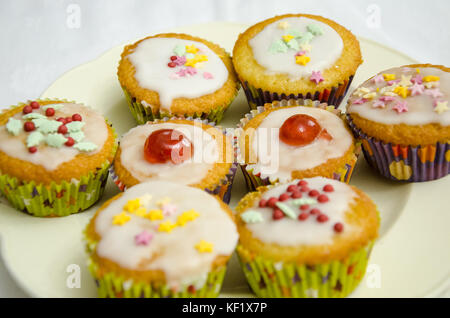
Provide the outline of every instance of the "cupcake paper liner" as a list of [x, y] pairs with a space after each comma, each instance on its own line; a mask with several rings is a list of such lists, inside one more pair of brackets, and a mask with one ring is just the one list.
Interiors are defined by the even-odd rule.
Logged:
[[[104, 191], [108, 177], [110, 162], [106, 160], [102, 165], [86, 175], [82, 176], [78, 179], [73, 179], [70, 181], [63, 181], [60, 183], [53, 182], [49, 185], [45, 185], [31, 181], [23, 181], [19, 180], [15, 177], [9, 176], [6, 172], [0, 171], [0, 191], [7, 199], [14, 208], [38, 217], [50, 217], [65, 216], [85, 210], [97, 202], [102, 195]], [[63, 99], [38, 99], [37, 102], [50, 101], [57, 101], [74, 103], [76, 102]], [[115, 154], [117, 147], [117, 142], [113, 148], [113, 154]], [[22, 103], [11, 107], [19, 107], [25, 105]], [[117, 137], [113, 129], [114, 139]]]
[[[331, 112], [339, 116], [343, 119], [346, 117], [338, 110], [334, 106], [330, 106], [325, 103], [321, 103], [318, 101], [299, 99], [291, 99], [289, 100], [276, 101], [265, 106], [259, 106], [246, 115], [241, 120], [238, 126], [237, 135], [240, 135], [240, 128], [242, 128], [252, 119], [259, 114], [265, 111], [267, 106], [272, 107], [301, 106], [312, 107], [317, 107]], [[240, 164], [246, 183], [247, 187], [250, 191], [254, 191], [258, 187], [277, 183], [279, 179], [271, 181], [270, 177], [261, 178], [260, 173], [254, 174], [253, 169], [251, 164], [245, 164], [245, 162], [238, 145], [237, 152], [237, 159]], [[354, 158], [336, 171], [334, 171], [331, 177], [342, 182], [349, 183], [355, 166], [361, 150], [361, 144], [357, 140], [355, 143], [355, 154]], [[237, 143], [239, 145], [238, 140]]]
[[416, 182], [420, 182], [429, 181], [441, 178], [449, 174], [450, 170], [450, 142], [442, 143], [438, 142], [432, 145], [423, 145], [415, 146], [394, 144], [381, 141], [367, 135], [357, 128], [349, 115], [347, 115], [349, 124], [353, 131], [356, 137], [361, 139], [363, 152], [367, 162], [383, 176], [389, 179], [397, 181]]
[[[158, 119], [162, 119], [166, 117], [178, 116], [182, 114], [173, 114], [165, 112], [160, 112], [159, 108], [155, 113], [152, 109], [151, 105], [148, 104], [144, 105], [141, 101], [137, 101], [124, 87], [122, 87], [125, 96], [130, 110], [133, 116], [138, 124], [143, 124], [149, 121], [153, 121]], [[186, 117], [191, 117], [195, 118], [206, 119], [211, 122], [219, 123], [223, 118], [225, 112], [236, 96], [237, 96], [238, 90], [237, 88], [236, 93], [232, 99], [226, 104], [217, 106], [216, 108], [207, 112], [197, 113], [193, 116], [189, 115], [183, 115]]]
[[[224, 135], [229, 136], [231, 135], [233, 148], [235, 157], [231, 166], [228, 172], [222, 180], [215, 187], [211, 188], [205, 188], [204, 190], [209, 193], [215, 195], [219, 196], [226, 204], [229, 204], [231, 197], [231, 192], [233, 183], [237, 170], [238, 165], [236, 162], [237, 142], [232, 133], [228, 130], [219, 126], [217, 127], [215, 123], [205, 119], [200, 121], [205, 124], [218, 129], [222, 131]], [[114, 169], [114, 165], [110, 165], [109, 172], [114, 183], [118, 186], [121, 191], [125, 191], [127, 187], [120, 179]], [[197, 118], [177, 116], [179, 117], [165, 117], [161, 119], [156, 119], [153, 123], [163, 122], [174, 119], [201, 120]]]
[[339, 298], [346, 297], [355, 289], [362, 279], [365, 273], [369, 257], [373, 246], [373, 241], [366, 246], [358, 250], [351, 253], [346, 259], [339, 261], [333, 261], [325, 264], [313, 265], [277, 262], [258, 256], [253, 255], [240, 245], [236, 248], [243, 271], [252, 290], [258, 297], [277, 298]]
[[261, 106], [267, 103], [273, 103], [271, 102], [292, 99], [306, 99], [317, 100], [321, 102], [324, 102], [330, 105], [335, 105], [336, 109], [338, 107], [348, 90], [353, 79], [353, 75], [352, 75], [342, 83], [336, 86], [319, 91], [311, 92], [304, 94], [288, 94], [264, 91], [260, 88], [257, 88], [251, 85], [246, 81], [240, 79], [244, 91], [249, 105], [251, 109], [256, 109], [257, 106]]

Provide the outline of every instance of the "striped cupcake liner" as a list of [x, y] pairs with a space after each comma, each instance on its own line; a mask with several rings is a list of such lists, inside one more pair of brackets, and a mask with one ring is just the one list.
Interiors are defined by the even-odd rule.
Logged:
[[365, 273], [369, 257], [373, 246], [373, 241], [364, 247], [351, 253], [348, 257], [343, 260], [338, 260], [323, 264], [313, 265], [277, 262], [254, 255], [241, 245], [237, 246], [237, 254], [242, 268], [246, 278], [252, 290], [258, 297], [273, 298], [342, 298], [348, 296], [358, 285], [361, 281]]
[[[138, 124], [143, 124], [148, 121], [152, 121], [160, 119], [167, 117], [179, 116], [179, 114], [173, 114], [166, 112], [161, 112], [159, 109], [155, 111], [151, 105], [142, 101], [138, 101], [136, 98], [132, 97], [130, 93], [123, 87], [122, 87], [127, 103], [132, 114]], [[217, 106], [213, 109], [207, 112], [196, 113], [193, 115], [183, 115], [186, 117], [198, 118], [203, 120], [207, 120], [218, 124], [223, 118], [225, 112], [233, 101], [237, 95], [238, 91], [237, 88], [236, 93], [232, 99], [226, 104]]]
[[356, 137], [361, 139], [364, 156], [369, 164], [383, 176], [389, 179], [397, 181], [414, 182], [421, 182], [435, 180], [444, 177], [450, 173], [450, 142], [444, 143], [437, 142], [436, 144], [419, 146], [400, 145], [381, 141], [367, 135], [357, 128], [353, 122], [350, 115], [347, 115], [348, 121]]
[[288, 94], [264, 91], [260, 88], [257, 88], [251, 85], [246, 81], [240, 79], [244, 91], [249, 105], [250, 109], [255, 109], [259, 106], [277, 101], [292, 99], [306, 99], [315, 100], [332, 105], [336, 108], [339, 106], [346, 94], [350, 86], [353, 79], [353, 75], [348, 78], [348, 79], [336, 86], [325, 89], [322, 91], [309, 92], [305, 94]]
[[[227, 174], [222, 178], [218, 184], [210, 188], [204, 188], [205, 191], [211, 194], [216, 195], [220, 198], [227, 204], [229, 204], [231, 197], [231, 192], [233, 183], [237, 170], [238, 165], [236, 162], [236, 158], [234, 157], [232, 164]], [[236, 157], [237, 145], [236, 138], [234, 138], [234, 133], [227, 129], [219, 126], [216, 126], [215, 122], [211, 122], [208, 120], [201, 120], [202, 124], [205, 124], [218, 129], [222, 131], [224, 135], [232, 138], [234, 154]], [[114, 169], [114, 164], [109, 169], [109, 173], [114, 183], [118, 186], [121, 191], [125, 191], [127, 187], [117, 174]], [[163, 122], [174, 119], [180, 119], [201, 121], [197, 118], [180, 116], [176, 117], [166, 117], [152, 121], [155, 123]]]
[[[285, 107], [290, 106], [296, 106], [317, 107], [331, 112], [346, 120], [345, 116], [333, 106], [330, 106], [325, 103], [318, 101], [299, 99], [289, 99], [291, 100], [274, 101], [276, 102], [266, 104], [265, 106], [259, 106], [246, 115], [241, 119], [236, 132], [237, 138], [238, 139], [244, 126], [252, 119], [269, 108]], [[246, 164], [239, 146], [239, 142], [237, 141], [237, 153], [236, 151], [237, 160], [240, 165], [249, 191], [254, 191], [257, 187], [279, 183], [279, 180], [268, 177], [262, 178], [260, 173], [253, 173], [254, 168], [252, 164]], [[325, 177], [331, 178], [342, 182], [349, 183], [360, 153], [361, 151], [361, 145], [359, 141], [355, 141], [355, 150], [353, 158], [331, 174]]]

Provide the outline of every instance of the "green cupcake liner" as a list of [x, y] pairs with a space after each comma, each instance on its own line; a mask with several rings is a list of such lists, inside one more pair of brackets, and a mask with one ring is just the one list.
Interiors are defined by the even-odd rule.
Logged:
[[136, 100], [123, 86], [122, 88], [125, 96], [130, 110], [133, 116], [138, 124], [144, 124], [148, 121], [152, 121], [158, 119], [163, 119], [166, 117], [181, 116], [188, 117], [205, 119], [211, 122], [218, 123], [222, 120], [225, 112], [228, 108], [228, 106], [232, 103], [238, 92], [238, 88], [236, 91], [236, 94], [227, 104], [218, 106], [214, 109], [208, 112], [204, 112], [192, 114], [172, 114], [168, 112], [160, 112], [160, 110], [154, 112], [150, 106], [144, 106], [141, 102]]
[[226, 266], [221, 267], [209, 273], [204, 284], [201, 288], [195, 288], [194, 285], [187, 285], [177, 290], [173, 289], [166, 285], [159, 286], [146, 282], [135, 281], [111, 272], [102, 274], [97, 264], [90, 258], [89, 261], [89, 269], [95, 280], [100, 298], [213, 298], [218, 296], [222, 285], [226, 270]]
[[325, 264], [313, 265], [290, 263], [275, 262], [259, 256], [253, 257], [239, 244], [237, 251], [241, 265], [247, 280], [252, 290], [258, 297], [275, 298], [340, 298], [345, 297], [351, 293], [358, 285], [362, 279], [365, 273], [373, 242], [364, 247], [350, 254], [345, 260], [339, 261], [333, 261]]

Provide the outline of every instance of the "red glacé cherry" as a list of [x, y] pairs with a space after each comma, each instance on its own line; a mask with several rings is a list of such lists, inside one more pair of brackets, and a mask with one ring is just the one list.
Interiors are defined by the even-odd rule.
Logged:
[[172, 129], [160, 129], [152, 132], [146, 140], [144, 147], [144, 156], [147, 161], [152, 164], [159, 163], [164, 163], [171, 161], [175, 164], [181, 163], [191, 157], [193, 152], [193, 146], [186, 136], [180, 132]]
[[316, 120], [316, 119], [308, 115], [302, 114], [298, 114], [290, 117], [284, 122], [280, 129], [279, 137], [281, 141], [289, 145], [296, 146], [302, 146], [306, 145], [310, 143], [317, 138], [320, 133], [322, 129], [320, 125]]

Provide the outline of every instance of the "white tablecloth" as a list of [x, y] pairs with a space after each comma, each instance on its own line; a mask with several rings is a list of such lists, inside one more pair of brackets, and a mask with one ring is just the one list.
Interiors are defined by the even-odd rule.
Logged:
[[[72, 0], [56, 1], [34, 0], [1, 0], [0, 5], [0, 40], [2, 44], [0, 59], [2, 63], [0, 81], [0, 108], [37, 97], [56, 79], [71, 68], [95, 58], [112, 47], [146, 35], [185, 25], [204, 23], [215, 21], [225, 21], [251, 24], [275, 15], [299, 12], [317, 14], [330, 18], [345, 26], [355, 34], [377, 41], [400, 51], [421, 62], [450, 65], [450, 20], [448, 16], [450, 1], [444, 0], [378, 0], [332, 0], [312, 1], [290, 0], [279, 1], [267, 0], [121, 0]], [[0, 297], [26, 297], [7, 272], [0, 257]]]

